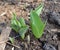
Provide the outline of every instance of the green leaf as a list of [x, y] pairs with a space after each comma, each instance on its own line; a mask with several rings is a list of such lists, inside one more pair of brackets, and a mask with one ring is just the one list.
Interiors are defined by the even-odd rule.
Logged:
[[43, 8], [43, 3], [42, 3], [34, 10], [38, 15], [38, 17], [41, 13]]
[[14, 38], [10, 37], [9, 38], [9, 39], [13, 45], [14, 42]]
[[25, 22], [23, 17], [22, 16], [19, 20], [19, 21], [21, 24], [21, 26], [26, 26]]
[[31, 27], [33, 33], [36, 38], [40, 38], [42, 35], [46, 24], [43, 23], [41, 19], [36, 13], [35, 11], [31, 11], [30, 15]]
[[16, 21], [17, 19], [16, 20], [16, 15], [17, 14], [13, 13], [11, 21], [11, 25], [17, 25]]
[[13, 13], [13, 17], [11, 21], [11, 25], [12, 29], [16, 31], [16, 32], [20, 34], [21, 38], [24, 39], [25, 35], [25, 34], [27, 31], [29, 27], [26, 25], [24, 20], [22, 16], [19, 20], [16, 19], [16, 15], [17, 14]]
[[25, 34], [27, 31], [29, 27], [27, 26], [23, 27], [19, 30], [19, 33], [22, 39], [24, 39], [25, 35]]
[[16, 25], [20, 27], [21, 27], [21, 26], [20, 22], [16, 19], [17, 15], [14, 13], [13, 12], [13, 17], [11, 21], [11, 24]]
[[16, 26], [17, 25], [12, 25], [11, 28], [17, 32], [19, 31], [20, 27]]
[[15, 14], [17, 13], [13, 13], [12, 16], [12, 20], [16, 20], [17, 15]]
[[13, 13], [13, 17], [11, 21], [11, 25], [12, 29], [16, 31], [17, 32], [18, 32], [21, 26], [20, 22], [16, 19], [16, 15], [17, 14]]

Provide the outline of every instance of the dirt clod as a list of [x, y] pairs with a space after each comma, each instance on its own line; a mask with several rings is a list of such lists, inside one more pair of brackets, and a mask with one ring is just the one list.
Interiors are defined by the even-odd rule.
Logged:
[[47, 16], [48, 16], [48, 20], [53, 23], [59, 26], [60, 26], [60, 14], [55, 12], [49, 12]]
[[45, 43], [43, 47], [44, 49], [45, 50], [56, 50], [56, 49], [53, 45], [46, 43]]

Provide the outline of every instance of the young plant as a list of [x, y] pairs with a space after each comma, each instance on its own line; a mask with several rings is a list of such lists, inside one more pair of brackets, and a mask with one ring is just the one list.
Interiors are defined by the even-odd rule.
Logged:
[[25, 34], [27, 31], [29, 27], [26, 25], [24, 20], [22, 16], [18, 21], [16, 18], [17, 17], [15, 13], [13, 13], [13, 17], [11, 21], [11, 25], [12, 29], [16, 31], [18, 34], [19, 32], [19, 34], [23, 40], [25, 36]]
[[[46, 22], [44, 23], [39, 16], [41, 13], [43, 8], [43, 4], [40, 4], [40, 6], [36, 8], [36, 9], [31, 11], [30, 14], [30, 20], [31, 24], [30, 25], [33, 33], [36, 38], [40, 38], [42, 36], [44, 29], [46, 25]], [[18, 33], [19, 33], [22, 39], [24, 39], [25, 35], [25, 34], [27, 31], [29, 27], [25, 24], [25, 22], [23, 18], [21, 18], [18, 20], [16, 19], [16, 15], [17, 14], [13, 13], [13, 17], [11, 21], [11, 25], [12, 29], [13, 29]]]
[[40, 38], [42, 36], [46, 23], [45, 21], [45, 23], [43, 22], [42, 21], [40, 17], [38, 16], [40, 15], [43, 8], [43, 4], [41, 4], [41, 5], [34, 10], [33, 9], [30, 13], [30, 17], [31, 27], [33, 33], [36, 38]]
[[9, 37], [10, 42], [13, 44], [15, 39], [13, 37]]

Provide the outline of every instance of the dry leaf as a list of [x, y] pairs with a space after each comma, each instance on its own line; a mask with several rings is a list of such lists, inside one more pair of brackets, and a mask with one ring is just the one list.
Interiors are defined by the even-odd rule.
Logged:
[[4, 29], [3, 29], [0, 36], [0, 50], [4, 50], [6, 45], [5, 41], [6, 42], [7, 42], [11, 31], [11, 29], [12, 28], [8, 27]]

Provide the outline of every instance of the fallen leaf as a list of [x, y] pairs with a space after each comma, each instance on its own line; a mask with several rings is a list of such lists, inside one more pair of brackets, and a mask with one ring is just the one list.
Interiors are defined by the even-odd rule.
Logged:
[[7, 27], [3, 29], [0, 36], [0, 50], [4, 50], [6, 45], [5, 41], [6, 42], [7, 42], [11, 31], [11, 28], [9, 27]]

